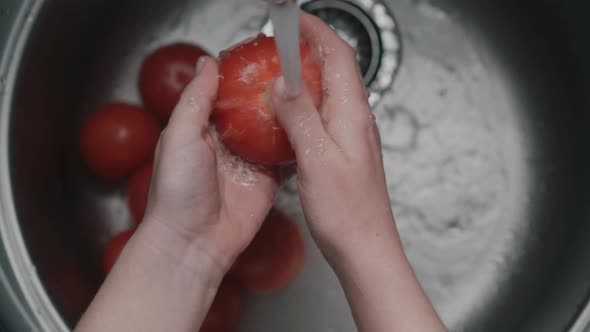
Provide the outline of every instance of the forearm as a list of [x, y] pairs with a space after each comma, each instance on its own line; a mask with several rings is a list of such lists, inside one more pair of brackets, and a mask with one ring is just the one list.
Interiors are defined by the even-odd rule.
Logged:
[[202, 250], [199, 241], [180, 237], [169, 229], [156, 222], [144, 221], [121, 255], [117, 264], [108, 277], [91, 305], [75, 330], [81, 332], [106, 331], [197, 331], [206, 315], [224, 274], [222, 268]]
[[339, 278], [350, 303], [352, 312], [360, 332], [379, 332], [446, 331], [446, 330], [419, 283], [403, 251], [393, 220], [381, 224], [381, 229], [374, 232], [369, 236], [361, 234], [351, 235], [346, 244], [334, 244], [337, 253], [328, 259]]

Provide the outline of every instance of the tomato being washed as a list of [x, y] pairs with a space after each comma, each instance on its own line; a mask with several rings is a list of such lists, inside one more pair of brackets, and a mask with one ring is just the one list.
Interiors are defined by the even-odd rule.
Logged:
[[96, 112], [91, 115], [85, 123], [81, 132], [81, 153], [87, 164], [95, 173], [108, 179], [118, 179], [128, 175], [152, 157], [160, 134], [160, 129], [156, 120], [149, 114], [139, 107], [123, 103], [111, 103], [103, 106]]
[[184, 89], [193, 78], [195, 74], [197, 61], [202, 56], [208, 53], [198, 46], [182, 43], [175, 43], [158, 49], [147, 57], [144, 61], [140, 70], [139, 85], [140, 93], [147, 109], [152, 112], [163, 122], [167, 122]]
[[297, 226], [292, 220], [282, 213], [273, 209], [265, 221], [260, 230], [250, 245], [240, 256], [232, 268], [232, 276], [245, 287], [260, 293], [265, 293], [284, 288], [295, 278], [302, 268], [304, 260], [304, 242]]
[[[261, 34], [257, 37], [220, 54], [220, 69], [218, 96], [214, 112], [214, 122], [224, 144], [234, 153], [250, 162], [266, 165], [275, 165], [291, 163], [295, 156], [292, 150], [286, 134], [277, 121], [274, 112], [271, 108], [271, 90], [273, 81], [281, 75], [281, 71], [278, 53], [274, 39]], [[306, 43], [302, 41], [300, 47], [304, 83], [311, 95], [317, 108], [321, 104], [322, 92], [321, 70], [315, 60], [309, 47]]]
[[201, 327], [200, 332], [234, 332], [238, 330], [240, 320], [242, 313], [242, 302], [241, 291], [238, 285], [230, 279], [226, 279], [222, 283], [206, 317]]
[[133, 235], [136, 230], [132, 229], [121, 233], [112, 238], [105, 250], [103, 258], [103, 270], [105, 274], [109, 273], [116, 262], [120, 254], [127, 243]]
[[132, 175], [127, 186], [127, 203], [133, 220], [138, 224], [142, 221], [147, 204], [153, 168], [153, 163], [149, 162]]

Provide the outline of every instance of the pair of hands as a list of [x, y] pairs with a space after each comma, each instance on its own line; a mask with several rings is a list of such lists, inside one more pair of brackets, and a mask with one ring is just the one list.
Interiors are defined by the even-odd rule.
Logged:
[[[284, 169], [266, 169], [247, 164], [226, 152], [210, 127], [209, 120], [217, 94], [218, 68], [215, 60], [206, 57], [199, 61], [196, 77], [185, 90], [158, 144], [148, 204], [143, 222], [120, 256], [116, 264], [77, 327], [76, 331], [193, 331], [201, 325], [222, 280], [236, 258], [252, 240], [272, 206]], [[302, 35], [316, 52], [322, 68], [325, 91], [321, 108], [317, 110], [306, 91], [297, 97], [286, 96], [283, 78], [277, 79], [273, 87], [272, 102], [280, 123], [286, 131], [296, 155], [298, 189], [306, 219], [314, 239], [340, 279], [359, 331], [446, 331], [420, 286], [404, 254], [395, 225], [386, 186], [379, 135], [368, 101], [353, 49], [317, 17], [301, 14]]]
[[[313, 235], [325, 255], [332, 256], [339, 246], [344, 246], [348, 235], [371, 230], [371, 220], [382, 219], [393, 220], [384, 175], [378, 131], [367, 100], [367, 96], [358, 67], [354, 50], [331, 29], [314, 16], [303, 15], [301, 21], [302, 35], [316, 51], [322, 66], [325, 88], [324, 101], [320, 111], [315, 108], [310, 96], [306, 93], [294, 98], [284, 93], [284, 81], [281, 77], [275, 82], [272, 101], [280, 123], [285, 128], [297, 157], [298, 188], [305, 214]], [[202, 58], [198, 65], [198, 75], [186, 89], [170, 120], [158, 146], [149, 202], [145, 217], [147, 223], [155, 223], [175, 234], [188, 246], [198, 238], [202, 250], [212, 258], [223, 272], [229, 269], [233, 261], [251, 241], [272, 205], [279, 183], [281, 169], [264, 169], [245, 164], [226, 152], [210, 129], [209, 119], [216, 96], [218, 68], [214, 59]], [[170, 256], [178, 256], [177, 252], [169, 252]]]

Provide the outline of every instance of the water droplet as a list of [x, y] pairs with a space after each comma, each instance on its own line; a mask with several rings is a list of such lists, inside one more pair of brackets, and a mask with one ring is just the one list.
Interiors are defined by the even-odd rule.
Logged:
[[189, 107], [189, 111], [194, 112], [198, 112], [201, 110], [200, 106], [195, 97], [190, 97], [188, 101]]

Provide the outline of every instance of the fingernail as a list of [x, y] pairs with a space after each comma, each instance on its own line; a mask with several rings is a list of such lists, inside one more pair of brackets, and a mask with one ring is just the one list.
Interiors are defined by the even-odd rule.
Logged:
[[198, 59], [196, 67], [196, 76], [198, 76], [201, 72], [205, 64], [206, 60], [206, 56], [202, 56]]

